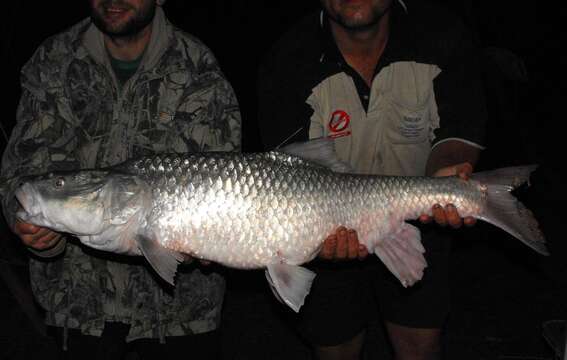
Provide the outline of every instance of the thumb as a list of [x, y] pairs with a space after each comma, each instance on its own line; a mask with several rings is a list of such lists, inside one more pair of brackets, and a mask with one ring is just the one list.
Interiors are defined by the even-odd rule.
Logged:
[[465, 162], [456, 166], [456, 172], [459, 178], [463, 179], [464, 180], [468, 180], [473, 171], [473, 167], [472, 166], [469, 162]]

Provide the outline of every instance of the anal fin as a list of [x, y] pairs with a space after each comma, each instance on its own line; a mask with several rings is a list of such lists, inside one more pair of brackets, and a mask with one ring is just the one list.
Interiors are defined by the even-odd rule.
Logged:
[[305, 297], [309, 294], [312, 282], [316, 275], [311, 271], [303, 267], [285, 264], [274, 264], [268, 266], [266, 270], [266, 277], [274, 293], [278, 299], [290, 307], [297, 313], [304, 303]]
[[171, 285], [174, 285], [174, 280], [178, 264], [182, 262], [184, 258], [182, 254], [166, 248], [160, 245], [157, 240], [141, 235], [137, 235], [137, 240], [140, 250], [153, 268], [158, 274], [162, 278]]

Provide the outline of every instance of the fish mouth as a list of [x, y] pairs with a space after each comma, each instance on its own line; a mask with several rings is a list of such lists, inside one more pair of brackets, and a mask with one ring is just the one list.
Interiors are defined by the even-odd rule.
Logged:
[[41, 211], [39, 204], [37, 200], [37, 192], [32, 185], [28, 183], [25, 183], [18, 188], [17, 188], [14, 194], [22, 209], [17, 212], [17, 216], [23, 220], [26, 220], [32, 217], [39, 215]]

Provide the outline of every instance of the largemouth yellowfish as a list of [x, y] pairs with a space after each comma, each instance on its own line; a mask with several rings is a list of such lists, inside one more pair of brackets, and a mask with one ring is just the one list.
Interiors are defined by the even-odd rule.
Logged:
[[471, 179], [364, 175], [352, 173], [334, 154], [332, 141], [322, 139], [292, 145], [279, 151], [247, 154], [226, 153], [165, 154], [139, 158], [105, 169], [52, 173], [20, 179], [15, 194], [23, 209], [16, 215], [23, 221], [74, 235], [87, 246], [120, 254], [143, 255], [161, 277], [173, 285], [177, 266], [185, 254], [240, 269], [266, 269], [266, 276], [275, 294], [295, 311], [299, 311], [310, 289], [315, 274], [301, 265], [316, 257], [325, 238], [340, 226], [356, 229], [360, 242], [379, 258], [405, 287], [421, 279], [427, 266], [419, 230], [405, 221], [431, 212], [432, 204], [454, 204], [462, 216], [471, 216], [498, 226], [541, 254], [547, 254], [544, 238], [532, 213], [510, 193], [514, 188], [528, 181], [534, 166], [513, 167], [473, 174]]

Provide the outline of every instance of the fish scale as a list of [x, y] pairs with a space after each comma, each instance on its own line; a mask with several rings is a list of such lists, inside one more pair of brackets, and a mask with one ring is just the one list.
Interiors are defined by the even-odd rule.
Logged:
[[[230, 261], [228, 265], [239, 268], [264, 266], [268, 263], [280, 261], [282, 257], [291, 263], [305, 263], [305, 258], [298, 258], [295, 249], [300, 247], [302, 255], [318, 248], [321, 242], [321, 233], [329, 233], [341, 224], [360, 230], [360, 241], [373, 249], [370, 234], [388, 232], [389, 223], [366, 218], [365, 224], [361, 222], [361, 214], [373, 214], [377, 217], [394, 219], [398, 221], [427, 212], [433, 203], [445, 204], [451, 202], [459, 205], [462, 215], [475, 216], [475, 199], [463, 195], [473, 193], [470, 183], [456, 181], [452, 179], [443, 182], [438, 179], [370, 176], [356, 175], [338, 175], [322, 168], [308, 167], [291, 168], [288, 164], [295, 163], [292, 158], [278, 158], [285, 164], [275, 168], [256, 166], [267, 158], [262, 154], [243, 157], [235, 154], [224, 154], [195, 160], [190, 155], [187, 162], [199, 165], [195, 167], [186, 166], [187, 173], [176, 179], [177, 174], [168, 164], [173, 163], [188, 163], [182, 159], [176, 159], [155, 157], [149, 168], [146, 161], [135, 163], [133, 174], [144, 175], [144, 181], [167, 184], [165, 194], [158, 190], [154, 191], [155, 218], [163, 217], [162, 207], [173, 211], [174, 204], [188, 210], [185, 223], [177, 226], [168, 226], [169, 219], [160, 227], [169, 231], [160, 232], [160, 240], [164, 246], [223, 263]], [[238, 179], [251, 185], [253, 190], [248, 197], [241, 196], [240, 192], [233, 192]], [[194, 176], [200, 177], [199, 183], [204, 182], [206, 186], [196, 186], [190, 182]], [[237, 244], [242, 258], [229, 254]], [[180, 194], [175, 192], [179, 188], [191, 187], [193, 191]], [[286, 179], [288, 191], [283, 190], [278, 179]], [[244, 162], [239, 173], [235, 164], [237, 159]], [[226, 250], [219, 253], [215, 245], [220, 242]], [[265, 258], [255, 255], [262, 247]], [[187, 239], [184, 244], [171, 239]], [[242, 237], [248, 240], [242, 249]], [[248, 261], [251, 256], [260, 263]], [[387, 212], [391, 208], [399, 209], [394, 212]], [[293, 218], [287, 215], [290, 208]], [[201, 223], [204, 216], [208, 221]], [[252, 200], [256, 206], [249, 206]], [[303, 204], [298, 207], [289, 204]], [[192, 219], [200, 219], [196, 224]], [[436, 192], [431, 190], [434, 184]]]

